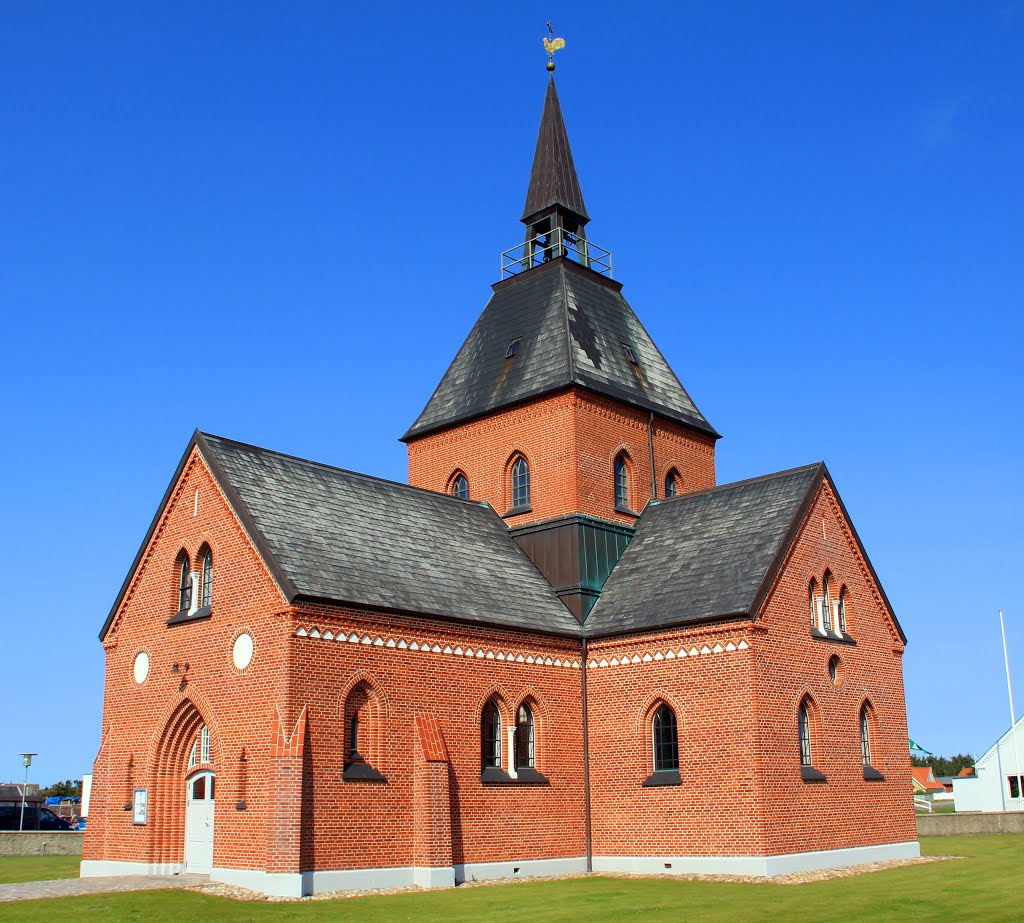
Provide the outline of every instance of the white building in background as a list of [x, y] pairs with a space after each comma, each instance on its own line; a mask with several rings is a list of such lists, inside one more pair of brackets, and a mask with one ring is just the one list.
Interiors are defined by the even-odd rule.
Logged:
[[[1015, 751], [1015, 736], [1011, 727], [976, 763], [976, 774], [972, 777], [958, 777], [953, 780], [955, 807], [958, 813], [969, 811], [986, 811], [991, 812], [1024, 810], [1024, 793], [1022, 787], [1024, 772], [1024, 762]], [[1016, 737], [1021, 749], [1024, 754], [1024, 716], [1016, 724]]]

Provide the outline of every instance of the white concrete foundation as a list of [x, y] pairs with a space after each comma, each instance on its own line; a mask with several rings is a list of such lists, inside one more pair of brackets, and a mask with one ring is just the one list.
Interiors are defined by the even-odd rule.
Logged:
[[102, 877], [126, 875], [164, 875], [171, 876], [183, 873], [183, 863], [148, 863], [124, 861], [100, 860], [83, 860], [80, 864], [80, 877]]
[[898, 859], [915, 858], [921, 855], [918, 841], [900, 843], [765, 856], [669, 856], [647, 857], [625, 856], [593, 856], [593, 868], [594, 872], [613, 871], [646, 874], [720, 874], [770, 877], [794, 873]]
[[458, 864], [454, 866], [455, 882], [498, 879], [562, 875], [586, 872], [586, 858], [581, 856], [569, 858]]

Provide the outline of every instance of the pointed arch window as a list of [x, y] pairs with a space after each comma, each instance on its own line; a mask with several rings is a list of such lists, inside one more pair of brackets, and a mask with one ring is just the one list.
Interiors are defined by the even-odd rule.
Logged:
[[516, 769], [533, 769], [535, 765], [535, 729], [533, 713], [528, 704], [524, 702], [518, 709], [515, 736], [515, 749], [514, 760]]
[[813, 577], [810, 581], [808, 590], [809, 598], [810, 624], [812, 631], [818, 628], [818, 603], [816, 590], [817, 590], [816, 580]]
[[822, 594], [823, 599], [822, 612], [822, 630], [829, 633], [832, 629], [832, 619], [830, 593], [830, 581], [831, 575], [829, 571], [826, 571], [823, 577]]
[[531, 500], [531, 489], [529, 465], [525, 457], [519, 455], [512, 466], [511, 478], [512, 510], [521, 510], [530, 506]]
[[871, 767], [871, 746], [868, 707], [866, 703], [861, 707], [860, 714], [860, 731], [862, 762], [864, 767]]
[[347, 782], [387, 783], [385, 775], [377, 768], [382, 757], [380, 737], [384, 718], [384, 709], [380, 699], [371, 685], [364, 680], [352, 687], [345, 699], [342, 716], [341, 739], [344, 752], [344, 763], [342, 779]]
[[615, 457], [614, 468], [614, 484], [615, 508], [629, 510], [629, 471], [625, 453], [621, 453]]
[[181, 558], [179, 588], [179, 610], [188, 610], [191, 608], [192, 596], [192, 587], [191, 564], [189, 557], [187, 553], [183, 553]]
[[677, 496], [679, 492], [680, 477], [677, 470], [673, 468], [667, 474], [665, 478], [664, 491], [665, 498], [669, 498]]
[[810, 730], [810, 717], [808, 703], [805, 698], [800, 704], [798, 711], [798, 725], [801, 767], [806, 769], [813, 767]]
[[213, 558], [211, 549], [207, 549], [203, 557], [202, 570], [201, 607], [210, 608], [212, 600], [213, 566]]
[[841, 634], [846, 635], [847, 631], [846, 600], [846, 587], [842, 586], [840, 590], [837, 606], [837, 629]]
[[483, 770], [494, 769], [500, 769], [502, 765], [501, 740], [501, 718], [499, 709], [495, 701], [490, 699], [484, 708], [481, 723], [481, 743], [482, 765]]
[[676, 716], [672, 708], [667, 704], [662, 703], [653, 715], [652, 724], [653, 763], [655, 773], [664, 772], [678, 772], [679, 767], [678, 748], [678, 736]]
[[820, 740], [820, 724], [815, 704], [810, 695], [806, 695], [799, 703], [797, 717], [799, 751], [802, 780], [806, 782], [826, 782], [826, 777], [814, 764], [814, 757], [813, 748]]
[[456, 474], [451, 483], [451, 494], [456, 498], [462, 500], [469, 500], [470, 496], [468, 480], [465, 475], [460, 472]]

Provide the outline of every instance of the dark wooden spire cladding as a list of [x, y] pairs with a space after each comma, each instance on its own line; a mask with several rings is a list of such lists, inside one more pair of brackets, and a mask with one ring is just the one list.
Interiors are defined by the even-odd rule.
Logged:
[[521, 221], [529, 226], [546, 210], [555, 205], [577, 217], [580, 227], [589, 221], [574, 164], [555, 86], [553, 75], [549, 80], [524, 212]]

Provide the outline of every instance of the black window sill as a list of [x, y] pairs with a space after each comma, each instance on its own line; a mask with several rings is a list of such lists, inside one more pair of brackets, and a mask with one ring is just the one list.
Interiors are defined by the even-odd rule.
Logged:
[[516, 769], [516, 777], [513, 782], [521, 784], [548, 785], [549, 781], [544, 775], [532, 767], [521, 767]]
[[169, 626], [205, 620], [212, 616], [212, 610], [210, 606], [204, 606], [191, 613], [188, 609], [183, 609], [170, 618], [166, 623]]
[[363, 762], [357, 762], [351, 764], [345, 768], [342, 777], [344, 781], [355, 782], [386, 783], [386, 777], [367, 763]]
[[682, 784], [681, 777], [678, 770], [662, 770], [654, 772], [643, 781], [643, 787], [678, 786]]
[[527, 505], [511, 508], [502, 515], [502, 518], [511, 518], [518, 515], [532, 512], [532, 505], [528, 504]]
[[483, 768], [481, 775], [481, 782], [485, 784], [512, 784], [513, 780], [502, 768], [490, 766]]
[[549, 785], [549, 779], [534, 768], [527, 767], [517, 768], [515, 779], [500, 767], [487, 767], [482, 770], [481, 777], [481, 782], [486, 785]]
[[803, 766], [801, 769], [801, 777], [804, 782], [826, 782], [827, 780], [826, 776], [818, 770], [811, 766]]
[[833, 631], [824, 632], [817, 629], [811, 629], [811, 637], [819, 640], [856, 646], [857, 642], [849, 634], [843, 634]]
[[618, 513], [635, 517], [640, 515], [630, 508], [619, 504], [614, 505], [614, 511]]
[[865, 765], [863, 771], [863, 777], [865, 781], [884, 781], [884, 776], [881, 772], [869, 765]]

